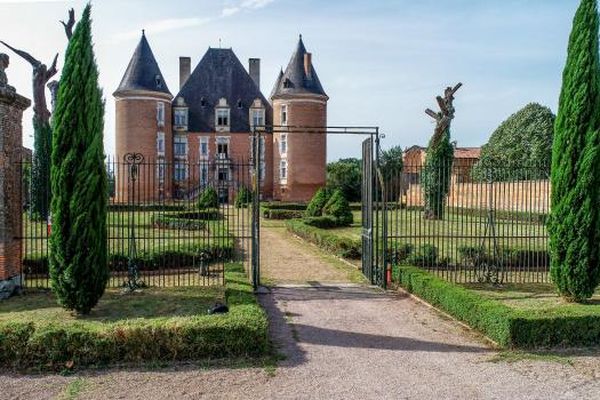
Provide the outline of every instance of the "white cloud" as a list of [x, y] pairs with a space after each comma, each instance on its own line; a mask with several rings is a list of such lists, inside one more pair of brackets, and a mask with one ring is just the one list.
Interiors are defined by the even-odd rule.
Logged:
[[274, 2], [276, 0], [242, 0], [237, 6], [227, 7], [222, 10], [221, 17], [229, 17], [238, 13], [244, 10], [253, 10], [260, 9]]
[[[194, 17], [190, 18], [172, 18], [154, 21], [144, 25], [144, 28], [148, 33], [155, 34], [173, 31], [190, 27], [194, 27], [204, 25], [211, 21], [211, 18], [203, 18]], [[135, 30], [114, 35], [115, 42], [139, 37], [140, 33], [140, 30]]]

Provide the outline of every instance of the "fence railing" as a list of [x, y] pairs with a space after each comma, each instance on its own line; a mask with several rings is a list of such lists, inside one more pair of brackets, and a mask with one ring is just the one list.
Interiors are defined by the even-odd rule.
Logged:
[[[249, 269], [252, 236], [251, 227], [252, 212], [250, 202], [254, 194], [247, 191], [243, 200], [237, 196], [246, 189], [251, 192], [254, 173], [252, 163], [230, 161], [225, 164], [216, 160], [195, 162], [179, 161], [171, 163], [141, 160], [111, 160], [106, 163], [109, 186], [107, 196], [109, 200], [107, 216], [108, 258], [110, 273], [109, 287], [122, 287], [131, 276], [132, 267], [138, 272], [140, 282], [153, 286], [203, 286], [224, 284], [224, 263], [241, 262]], [[25, 162], [22, 166], [24, 186], [22, 197], [24, 218], [22, 232], [23, 276], [25, 287], [49, 287], [49, 238], [52, 228], [50, 215], [39, 215], [31, 198], [30, 165]], [[197, 204], [200, 197], [207, 188], [215, 189], [217, 202], [207, 207]]]
[[450, 164], [435, 166], [420, 164], [404, 165], [402, 171], [386, 171], [385, 176], [388, 205], [388, 229], [387, 238], [389, 258], [392, 263], [418, 266], [446, 279], [456, 282], [488, 282], [495, 283], [518, 282], [547, 282], [549, 266], [548, 241], [546, 222], [550, 207], [550, 186], [547, 169], [536, 166], [484, 166], [477, 164], [475, 160], [456, 160]]

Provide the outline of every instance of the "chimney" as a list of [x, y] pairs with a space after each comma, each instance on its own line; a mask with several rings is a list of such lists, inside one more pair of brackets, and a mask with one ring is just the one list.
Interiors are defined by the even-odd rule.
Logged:
[[182, 88], [190, 76], [191, 72], [191, 58], [189, 57], [180, 57], [179, 59], [179, 63], [180, 85], [180, 89]]
[[249, 61], [249, 74], [252, 79], [255, 83], [258, 88], [260, 89], [260, 59], [258, 58], [250, 58]]
[[305, 53], [304, 56], [304, 68], [307, 78], [311, 78], [312, 66], [312, 54], [310, 53]]

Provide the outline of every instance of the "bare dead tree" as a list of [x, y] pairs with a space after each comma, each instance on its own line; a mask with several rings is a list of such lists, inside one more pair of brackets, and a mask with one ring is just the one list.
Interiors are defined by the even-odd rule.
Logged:
[[75, 15], [74, 10], [72, 7], [68, 12], [69, 17], [67, 21], [68, 22], [61, 21], [63, 20], [60, 21], [63, 26], [68, 40], [70, 40], [72, 36], [73, 32], [73, 28], [75, 24]]
[[450, 128], [451, 122], [454, 118], [455, 114], [455, 109], [453, 104], [455, 93], [462, 87], [463, 83], [459, 83], [453, 88], [451, 87], [447, 87], [444, 92], [444, 97], [440, 96], [435, 97], [440, 108], [440, 112], [436, 112], [428, 108], [425, 113], [431, 117], [436, 121], [436, 125], [430, 146], [434, 146], [439, 143], [446, 131]]

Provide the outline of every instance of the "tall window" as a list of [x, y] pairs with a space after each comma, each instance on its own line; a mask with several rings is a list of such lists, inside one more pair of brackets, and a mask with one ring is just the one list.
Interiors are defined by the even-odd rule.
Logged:
[[185, 163], [181, 162], [177, 162], [176, 164], [175, 162], [174, 175], [174, 179], [177, 181], [182, 181], [187, 179], [187, 167]]
[[159, 182], [164, 182], [165, 176], [165, 165], [164, 161], [160, 161], [157, 165], [157, 174], [159, 178]]
[[287, 104], [286, 106], [285, 104], [281, 106], [281, 124], [283, 125], [287, 125], [288, 121], [288, 111]]
[[200, 176], [201, 184], [204, 188], [205, 187], [208, 185], [208, 163], [206, 162], [201, 162], [200, 165]]
[[[260, 137], [260, 159], [263, 160], [265, 159], [265, 152], [266, 154], [265, 147], [265, 139], [264, 137]], [[250, 158], [254, 160], [255, 148], [255, 136], [250, 136], [250, 147], [251, 145], [250, 152]]]
[[223, 167], [218, 169], [218, 181], [221, 182], [227, 182], [229, 178], [228, 168]]
[[187, 139], [185, 136], [181, 136], [177, 135], [179, 136], [175, 136], [174, 145], [174, 155], [177, 156], [186, 156], [187, 154]]
[[200, 156], [203, 160], [209, 157], [209, 150], [208, 137], [201, 137], [200, 140], [200, 147], [199, 145]]
[[187, 127], [187, 123], [188, 111], [187, 109], [175, 109], [174, 116], [174, 125], [177, 127]]
[[164, 156], [165, 150], [165, 136], [164, 132], [158, 132], [157, 135], [157, 154], [160, 156]]
[[216, 125], [218, 128], [222, 128], [229, 127], [229, 120], [230, 110], [225, 108], [219, 108], [217, 109], [216, 110]]
[[281, 134], [280, 139], [280, 154], [283, 155], [287, 154], [288, 146], [287, 134]]
[[217, 137], [216, 141], [217, 143], [217, 158], [220, 159], [228, 159], [229, 157], [229, 138], [225, 137]]
[[253, 129], [256, 127], [264, 126], [265, 124], [265, 119], [264, 115], [265, 115], [264, 109], [252, 109], [251, 112], [251, 128]]
[[280, 179], [281, 183], [285, 183], [287, 182], [288, 172], [288, 164], [287, 160], [281, 160], [280, 163]]
[[165, 122], [165, 104], [162, 102], [157, 102], [157, 122], [159, 126], [164, 126]]

